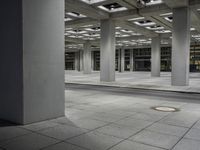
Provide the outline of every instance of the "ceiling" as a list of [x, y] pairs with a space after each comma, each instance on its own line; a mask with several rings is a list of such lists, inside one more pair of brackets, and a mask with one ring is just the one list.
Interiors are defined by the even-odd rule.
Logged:
[[151, 44], [151, 38], [160, 35], [162, 39], [161, 42], [162, 45], [170, 45], [172, 36], [172, 26], [173, 18], [172, 9], [174, 8], [187, 6], [191, 8], [191, 42], [200, 42], [200, 0], [149, 0], [150, 3], [144, 4], [137, 2], [139, 0], [65, 0], [65, 30], [66, 50], [71, 50], [82, 49], [83, 45], [86, 41], [90, 41], [93, 48], [99, 48], [100, 38], [100, 20], [105, 19], [111, 18], [115, 21], [116, 29], [116, 47], [132, 47], [147, 46]]

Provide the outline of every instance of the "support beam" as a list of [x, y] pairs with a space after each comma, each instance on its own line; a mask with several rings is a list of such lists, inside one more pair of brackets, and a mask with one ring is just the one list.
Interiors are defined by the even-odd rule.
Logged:
[[139, 26], [127, 21], [116, 21], [116, 25], [119, 26], [120, 26], [126, 29], [133, 30], [133, 31], [141, 33], [147, 37], [154, 37], [158, 36], [158, 34], [154, 32], [140, 26]]
[[160, 47], [161, 39], [159, 35], [158, 37], [156, 37], [152, 38], [151, 51], [151, 76], [154, 77], [158, 77], [160, 76], [160, 72], [161, 56], [161, 45]]
[[0, 10], [0, 16], [2, 20], [0, 27], [1, 32], [0, 41], [1, 52], [0, 59], [0, 64], [1, 76], [0, 80], [1, 84], [0, 89], [1, 90], [0, 95], [1, 98], [0, 103], [0, 119], [6, 120], [20, 124], [26, 124], [64, 116], [64, 106], [65, 102], [64, 97], [64, 25], [64, 0], [23, 0], [7, 1], [1, 1]]
[[110, 82], [115, 81], [115, 26], [114, 21], [110, 19], [105, 19], [107, 20], [101, 20], [101, 36], [100, 53], [100, 80], [103, 81]]
[[167, 5], [171, 8], [175, 8], [186, 7], [189, 5], [189, 1], [187, 0], [163, 0], [166, 4]]
[[190, 56], [189, 58], [190, 52], [190, 9], [186, 7], [182, 7], [184, 8], [179, 8], [173, 9], [173, 22], [172, 49], [172, 85], [179, 86], [185, 86], [189, 84], [189, 62]]
[[91, 63], [92, 65], [91, 60], [91, 44], [88, 40], [84, 45], [83, 56], [83, 73], [86, 74], [91, 74], [91, 70], [92, 68]]

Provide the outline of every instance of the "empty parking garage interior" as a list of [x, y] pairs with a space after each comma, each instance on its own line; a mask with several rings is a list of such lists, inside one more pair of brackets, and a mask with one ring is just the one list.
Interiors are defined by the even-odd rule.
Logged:
[[1, 82], [0, 91], [0, 150], [200, 150], [200, 0], [194, 0], [14, 0], [1, 0], [0, 5], [0, 15], [1, 19], [0, 28], [0, 45], [1, 53], [0, 58]]

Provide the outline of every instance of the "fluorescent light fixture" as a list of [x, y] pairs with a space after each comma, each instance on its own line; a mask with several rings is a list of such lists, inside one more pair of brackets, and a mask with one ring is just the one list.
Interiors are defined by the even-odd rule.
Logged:
[[197, 30], [194, 28], [190, 28], [190, 32], [191, 31]]
[[117, 26], [119, 27], [115, 27], [115, 29], [121, 29], [121, 27]]
[[160, 14], [160, 16], [164, 17], [165, 16], [170, 16], [174, 14], [171, 12], [169, 13]]
[[164, 17], [164, 19], [170, 22], [174, 21], [173, 20], [173, 19], [168, 18], [170, 17]]
[[147, 29], [152, 30], [161, 30], [165, 28], [161, 26], [155, 27], [151, 27], [150, 26], [146, 27]]
[[158, 30], [154, 32], [158, 33], [171, 33], [171, 31], [169, 30]]
[[192, 37], [196, 38], [200, 38], [200, 34], [196, 34], [198, 35], [192, 35]]
[[107, 9], [107, 8], [103, 6], [99, 6], [97, 7], [108, 12], [115, 12], [127, 10], [127, 8], [126, 7], [122, 7], [114, 9]]
[[90, 24], [88, 25], [80, 26], [84, 28], [90, 27], [94, 26]]
[[156, 25], [156, 23], [155, 22], [151, 22], [141, 23], [137, 21], [133, 23], [137, 24], [135, 25], [143, 26], [147, 26]]
[[132, 33], [133, 31], [125, 29], [120, 30], [125, 33]]
[[151, 0], [151, 2], [147, 3], [146, 6], [148, 6], [155, 5], [163, 3], [163, 1], [161, 0]]
[[65, 14], [78, 18], [84, 18], [88, 16], [85, 16], [85, 15], [73, 12], [69, 12]]
[[136, 17], [138, 18], [133, 18], [127, 20], [129, 21], [133, 21], [142, 20], [146, 18], [144, 17]]
[[73, 19], [69, 18], [65, 18], [64, 21], [66, 22], [67, 21], [71, 21]]
[[106, 0], [80, 0], [88, 4], [92, 4], [105, 1]]

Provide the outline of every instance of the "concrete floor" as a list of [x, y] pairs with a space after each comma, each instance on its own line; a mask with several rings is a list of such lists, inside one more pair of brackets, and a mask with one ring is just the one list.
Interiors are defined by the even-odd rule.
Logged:
[[200, 93], [200, 73], [190, 73], [190, 85], [188, 86], [171, 86], [171, 73], [169, 72], [163, 72], [161, 73], [161, 77], [151, 77], [151, 73], [149, 72], [124, 72], [122, 73], [116, 72], [116, 82], [107, 83], [105, 82], [100, 82], [100, 73], [98, 72], [92, 72], [92, 74], [83, 74], [82, 72], [72, 71], [66, 71], [65, 74], [65, 79], [66, 83], [86, 84], [97, 85], [115, 86], [120, 87], [140, 88], [145, 89], [163, 90], [168, 91], [172, 91], [191, 92]]
[[[165, 96], [144, 95], [138, 94], [126, 93], [118, 91], [117, 92], [112, 89], [99, 87], [99, 89], [95, 89], [77, 86], [80, 88], [68, 87], [66, 91], [66, 117], [24, 126], [15, 126], [4, 122], [0, 122], [0, 149], [13, 150], [87, 150], [200, 150], [200, 102], [198, 99], [198, 94], [196, 98], [192, 97], [194, 95], [188, 94], [187, 96], [179, 94], [178, 97], [175, 92], [171, 97]], [[151, 109], [152, 106], [159, 106], [157, 105], [177, 107], [182, 111], [173, 113], [159, 112]]]

